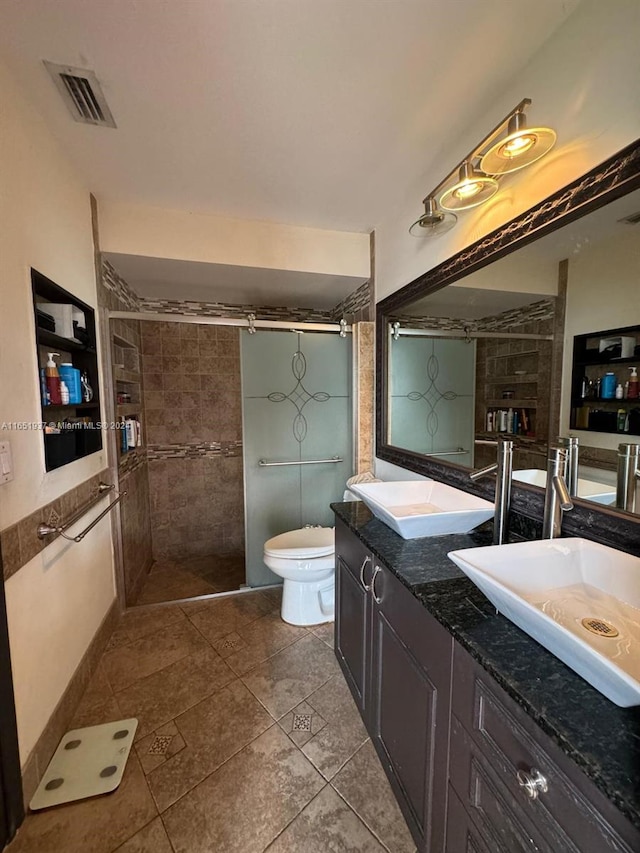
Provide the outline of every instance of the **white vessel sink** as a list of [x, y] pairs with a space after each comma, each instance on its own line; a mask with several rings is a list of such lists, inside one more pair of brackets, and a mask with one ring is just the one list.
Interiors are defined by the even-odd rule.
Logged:
[[[614, 503], [616, 498], [616, 492], [615, 487], [595, 481], [579, 478], [578, 480], [577, 497], [587, 500], [606, 505]], [[513, 471], [513, 480], [522, 482], [538, 486], [544, 489], [546, 486], [547, 472], [539, 469], [524, 469]]]
[[617, 705], [626, 707], [640, 704], [640, 559], [579, 537], [474, 548], [450, 552], [449, 556], [482, 591], [500, 612], [551, 652]]
[[444, 484], [430, 480], [413, 480], [351, 485], [349, 489], [359, 496], [377, 517], [405, 539], [468, 532], [494, 515], [494, 504]]

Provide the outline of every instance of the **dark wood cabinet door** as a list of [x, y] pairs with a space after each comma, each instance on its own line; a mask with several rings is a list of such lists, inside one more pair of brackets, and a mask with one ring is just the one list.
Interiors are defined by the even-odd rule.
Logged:
[[375, 571], [372, 591], [375, 603], [372, 612], [372, 661], [370, 731], [373, 741], [419, 849], [439, 853], [444, 850], [447, 788], [452, 638], [393, 575], [384, 568]]
[[336, 556], [336, 653], [343, 672], [359, 709], [365, 720], [368, 709], [367, 695], [369, 686], [368, 669], [368, 615], [369, 597], [340, 556]]
[[371, 576], [371, 556], [354, 535], [338, 522], [336, 531], [336, 655], [363, 719], [367, 722], [369, 698], [371, 600], [366, 585]]

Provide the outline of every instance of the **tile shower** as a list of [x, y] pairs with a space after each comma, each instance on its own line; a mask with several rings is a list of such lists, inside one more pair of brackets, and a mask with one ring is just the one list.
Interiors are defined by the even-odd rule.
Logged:
[[[264, 320], [335, 323], [342, 318], [353, 325], [353, 335], [341, 341], [354, 355], [348, 359], [349, 396], [353, 390], [357, 402], [351, 413], [351, 400], [346, 423], [353, 413], [357, 442], [343, 451], [349, 471], [330, 466], [340, 481], [340, 488], [334, 483], [325, 497], [314, 495], [326, 511], [330, 500], [341, 495], [346, 476], [372, 468], [373, 354], [372, 290], [368, 281], [329, 311], [313, 311], [308, 309], [142, 299], [104, 258], [100, 286], [101, 306], [109, 312], [129, 312], [129, 318], [109, 317], [110, 334], [129, 339], [131, 331], [135, 331], [135, 347], [139, 355], [140, 405], [136, 409], [142, 420], [144, 440], [134, 459], [119, 455], [113, 476], [130, 494], [121, 521], [124, 564], [122, 586], [127, 605], [148, 604], [238, 589], [242, 583], [266, 583], [265, 578], [245, 576], [245, 512], [242, 410], [240, 342], [248, 337], [244, 329], [210, 322], [212, 317], [246, 321], [249, 312]], [[147, 312], [177, 315], [174, 321], [134, 319], [130, 315]], [[279, 376], [292, 380], [291, 359], [295, 346], [288, 346]], [[251, 562], [262, 573], [262, 534]], [[298, 513], [290, 520], [281, 519], [277, 532], [299, 526]], [[332, 376], [327, 386], [332, 398], [338, 393]], [[123, 360], [117, 351], [111, 354], [114, 369]], [[328, 523], [314, 508], [314, 522]], [[285, 382], [280, 389], [285, 395], [294, 389]], [[337, 334], [321, 336], [339, 342]], [[266, 377], [272, 372], [261, 364]], [[293, 345], [296, 338], [286, 335]]]
[[238, 329], [224, 326], [141, 321], [142, 372], [147, 440], [153, 554], [156, 564], [152, 573], [166, 570], [167, 578], [162, 591], [172, 598], [171, 577], [177, 566], [186, 568], [194, 578], [184, 580], [176, 594], [196, 595], [237, 588], [244, 579], [244, 513], [243, 509], [241, 388]]

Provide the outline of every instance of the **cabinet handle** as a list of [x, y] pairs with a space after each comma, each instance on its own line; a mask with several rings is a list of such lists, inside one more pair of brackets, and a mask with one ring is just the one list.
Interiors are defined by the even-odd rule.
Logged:
[[370, 588], [374, 599], [377, 604], [381, 604], [382, 598], [377, 596], [375, 588], [375, 583], [377, 575], [382, 571], [380, 566], [376, 566], [371, 580]]
[[370, 591], [370, 586], [365, 583], [364, 577], [364, 573], [367, 563], [371, 562], [371, 556], [366, 556], [363, 561], [360, 570], [360, 582], [366, 592]]
[[525, 789], [528, 796], [534, 800], [538, 798], [539, 793], [546, 793], [548, 790], [548, 783], [546, 777], [535, 768], [531, 768], [530, 772], [522, 770], [517, 770], [517, 778], [519, 786]]

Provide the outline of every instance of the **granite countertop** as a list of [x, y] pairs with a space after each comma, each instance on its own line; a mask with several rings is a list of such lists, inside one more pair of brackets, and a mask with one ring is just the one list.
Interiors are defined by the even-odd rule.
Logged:
[[448, 551], [493, 544], [490, 523], [471, 533], [405, 540], [373, 516], [361, 501], [331, 504], [335, 513], [481, 665], [559, 747], [571, 758], [602, 792], [636, 827], [640, 829], [640, 708], [620, 708], [607, 699], [553, 655], [496, 611], [489, 601], [447, 556]]

